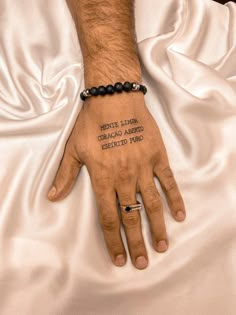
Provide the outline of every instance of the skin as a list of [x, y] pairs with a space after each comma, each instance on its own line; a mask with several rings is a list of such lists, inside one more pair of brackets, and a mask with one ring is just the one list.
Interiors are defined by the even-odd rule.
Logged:
[[[169, 245], [163, 213], [163, 205], [154, 181], [154, 175], [158, 178], [167, 200], [169, 207], [174, 219], [179, 222], [184, 220], [186, 216], [184, 202], [178, 187], [168, 160], [167, 152], [158, 126], [146, 106], [144, 96], [141, 91], [116, 93], [111, 95], [88, 97], [85, 101], [66, 144], [63, 156], [53, 183], [56, 189], [55, 195], [48, 195], [49, 200], [57, 201], [66, 197], [71, 191], [83, 165], [87, 167], [95, 194], [101, 227], [108, 252], [113, 263], [117, 266], [125, 265], [128, 254], [123, 243], [120, 231], [122, 225], [125, 232], [130, 257], [134, 266], [139, 269], [145, 269], [148, 264], [148, 256], [142, 233], [140, 211], [126, 212], [118, 211], [117, 200], [122, 205], [132, 204], [136, 203], [136, 192], [140, 193], [149, 222], [153, 247], [159, 253], [166, 251]], [[132, 6], [133, 1], [123, 0], [118, 2], [114, 0], [92, 1], [88, 3], [84, 0], [68, 0], [68, 4], [75, 21], [84, 58], [85, 80], [85, 86], [88, 87], [111, 84], [116, 82], [133, 81], [141, 82], [141, 72], [133, 28], [134, 24]], [[114, 67], [114, 63], [119, 63], [119, 67]], [[94, 22], [95, 30], [90, 26]], [[106, 20], [105, 26], [102, 19]], [[120, 28], [121, 32], [115, 32]], [[89, 16], [94, 18], [85, 19]]]

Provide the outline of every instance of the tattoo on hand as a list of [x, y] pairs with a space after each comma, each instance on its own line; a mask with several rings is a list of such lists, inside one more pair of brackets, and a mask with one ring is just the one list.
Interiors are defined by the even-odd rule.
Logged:
[[108, 130], [108, 129], [112, 129], [114, 130], [102, 134], [97, 137], [99, 141], [107, 140], [112, 139], [123, 136], [132, 135], [131, 137], [121, 139], [117, 141], [112, 141], [101, 145], [102, 149], [102, 150], [109, 149], [115, 147], [133, 143], [136, 142], [142, 141], [144, 139], [143, 135], [136, 135], [135, 137], [133, 134], [144, 131], [144, 127], [142, 126], [138, 126], [130, 128], [123, 130], [116, 130], [117, 128], [138, 123], [138, 120], [135, 118], [130, 118], [132, 119], [118, 121], [104, 124], [100, 126], [101, 131]]

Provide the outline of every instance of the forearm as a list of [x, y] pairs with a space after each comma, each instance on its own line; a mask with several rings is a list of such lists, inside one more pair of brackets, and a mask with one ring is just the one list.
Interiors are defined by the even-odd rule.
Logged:
[[141, 68], [138, 55], [138, 51], [136, 39], [134, 11], [134, 0], [79, 0], [67, 0], [68, 6], [74, 19], [83, 56], [85, 83], [86, 87], [109, 84], [119, 81], [141, 81]]

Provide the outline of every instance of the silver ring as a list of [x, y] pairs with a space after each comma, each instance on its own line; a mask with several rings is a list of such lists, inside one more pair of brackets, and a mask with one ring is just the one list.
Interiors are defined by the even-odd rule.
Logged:
[[136, 204], [126, 205], [120, 205], [120, 202], [119, 205], [120, 209], [125, 212], [129, 212], [137, 210], [141, 210], [142, 205], [141, 204], [137, 199], [136, 203], [137, 202]]

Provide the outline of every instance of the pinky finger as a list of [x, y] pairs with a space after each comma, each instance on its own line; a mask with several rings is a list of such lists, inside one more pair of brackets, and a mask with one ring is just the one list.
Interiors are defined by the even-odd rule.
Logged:
[[186, 216], [186, 212], [184, 202], [180, 192], [172, 171], [169, 165], [168, 164], [165, 168], [161, 169], [156, 166], [155, 168], [154, 166], [154, 173], [158, 178], [160, 182], [162, 188], [165, 194], [167, 201], [168, 204], [171, 210], [171, 212], [174, 218], [178, 221], [182, 221], [184, 220]]

